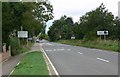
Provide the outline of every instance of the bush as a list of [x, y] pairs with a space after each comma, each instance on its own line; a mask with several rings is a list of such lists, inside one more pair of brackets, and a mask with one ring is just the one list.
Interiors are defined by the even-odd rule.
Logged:
[[39, 38], [42, 40], [43, 39], [49, 40], [48, 39], [48, 35], [44, 34], [41, 34]]
[[11, 55], [13, 56], [20, 53], [19, 49], [23, 48], [19, 45], [19, 41], [17, 37], [10, 37], [10, 41], [11, 51]]

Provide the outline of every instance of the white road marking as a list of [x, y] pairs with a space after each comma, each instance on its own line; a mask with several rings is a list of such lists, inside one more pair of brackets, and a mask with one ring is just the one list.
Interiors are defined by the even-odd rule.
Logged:
[[53, 50], [56, 51], [56, 49]]
[[98, 57], [97, 59], [105, 62], [109, 62], [109, 61]]
[[53, 51], [51, 50], [45, 50], [48, 51]]
[[[55, 67], [51, 61], [46, 53], [43, 48], [42, 49], [42, 51], [46, 57], [53, 69], [55, 73], [56, 76], [57, 74], [57, 77], [60, 77], [58, 72], [57, 71]], [[40, 46], [42, 47], [42, 45]]]
[[46, 43], [49, 45], [53, 45], [54, 44]]
[[66, 49], [53, 49], [53, 51], [64, 51]]
[[63, 51], [65, 49], [57, 49], [57, 51]]
[[84, 53], [78, 52], [79, 54], [83, 54]]
[[54, 44], [48, 43], [43, 43], [42, 44], [48, 45], [52, 45]]
[[15, 68], [10, 72], [9, 76], [10, 75], [14, 72]]
[[[15, 71], [15, 67], [10, 73], [9, 75], [10, 75]], [[19, 61], [16, 66], [18, 66], [20, 63], [20, 61]]]
[[17, 67], [20, 63], [20, 60], [17, 64]]
[[67, 49], [69, 51], [72, 49]]

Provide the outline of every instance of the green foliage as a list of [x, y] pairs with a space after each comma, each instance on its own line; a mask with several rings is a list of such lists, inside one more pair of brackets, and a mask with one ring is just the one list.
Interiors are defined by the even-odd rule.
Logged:
[[45, 1], [40, 1], [37, 3], [35, 3], [36, 7], [35, 5], [34, 12], [34, 16], [39, 20], [42, 22], [47, 22], [49, 20], [53, 19], [53, 7], [50, 3], [50, 2], [47, 1], [47, 0]]
[[34, 3], [36, 2], [31, 3], [33, 2], [27, 2], [23, 3], [17, 2], [3, 2], [2, 5], [3, 5], [2, 10], [2, 37], [3, 41], [1, 42], [9, 44], [9, 36], [13, 31], [14, 30], [18, 30], [16, 31], [20, 30], [21, 25], [23, 28], [23, 30], [25, 30], [29, 31], [29, 35], [32, 37], [33, 35], [37, 35], [36, 36], [41, 32], [43, 27], [45, 23], [46, 22], [51, 19], [53, 18], [53, 9], [51, 4], [47, 1], [41, 1], [43, 2]]
[[[91, 11], [86, 13], [86, 14], [82, 16], [78, 22], [73, 23], [72, 19], [71, 17], [63, 16], [58, 20], [55, 20], [49, 30], [48, 33], [49, 36], [51, 41], [55, 41], [60, 39], [70, 39], [71, 36], [75, 36], [76, 39], [93, 40], [96, 40], [99, 36], [97, 35], [97, 31], [102, 31], [107, 30], [109, 35], [105, 37], [107, 37], [107, 39], [114, 39], [116, 40], [120, 38], [120, 20], [117, 16], [116, 19], [113, 14], [107, 10], [106, 9], [105, 4], [104, 6], [102, 2], [102, 4], [94, 10]], [[60, 37], [61, 35], [61, 38]]]
[[17, 37], [11, 37], [10, 40], [11, 52], [12, 55], [15, 55], [20, 53], [20, 49], [23, 47], [20, 46], [20, 42], [19, 42]]
[[2, 41], [8, 44], [9, 44], [9, 36], [13, 31], [14, 30], [16, 29], [17, 31], [22, 24], [22, 14], [25, 10], [24, 9], [24, 5], [23, 7], [22, 3], [18, 3], [14, 2], [16, 3], [8, 2], [10, 3], [2, 3], [3, 7], [2, 8], [2, 38], [3, 40]]
[[41, 34], [39, 38], [41, 39], [45, 39], [48, 40], [48, 35], [44, 34]]
[[61, 39], [70, 39], [73, 34], [72, 28], [73, 26], [73, 21], [71, 17], [63, 16], [58, 20], [56, 20], [52, 23], [54, 24], [49, 28], [48, 34], [51, 41], [55, 41]]
[[35, 35], [36, 36], [40, 33], [43, 27], [43, 25], [42, 21], [40, 21], [36, 19], [33, 11], [35, 8], [35, 6], [38, 6], [34, 3], [33, 3], [27, 2], [29, 3], [24, 3], [22, 4], [26, 7], [24, 8], [27, 9], [23, 14], [23, 20], [22, 21], [23, 25], [22, 25], [24, 30], [26, 30], [30, 33], [29, 34], [31, 37]]
[[102, 3], [99, 7], [94, 10], [91, 11], [86, 13], [86, 14], [81, 17], [80, 18], [80, 24], [78, 25], [80, 25], [82, 29], [82, 34], [83, 32], [85, 37], [90, 37], [92, 34], [92, 37], [95, 37], [96, 36], [96, 32], [99, 30], [108, 30], [109, 32], [109, 36], [111, 36], [112, 29], [113, 27], [112, 28], [113, 24], [114, 17], [113, 14], [111, 12], [107, 12], [109, 11], [104, 8], [106, 8]]
[[117, 16], [114, 20], [114, 23], [112, 27], [112, 32], [111, 33], [112, 37], [110, 38], [115, 39], [119, 39], [120, 41], [120, 20]]
[[118, 41], [116, 40], [102, 40], [96, 39], [98, 40], [91, 40], [93, 41], [89, 40], [60, 40], [56, 42], [66, 44], [77, 46], [81, 46], [90, 48], [94, 48], [101, 49], [114, 51], [119, 52], [119, 51], [118, 47], [119, 49], [118, 45]]
[[76, 22], [74, 25], [72, 30], [73, 30], [74, 35], [76, 38], [77, 39], [82, 39], [84, 35], [84, 33], [82, 31], [81, 25], [80, 25]]
[[33, 44], [32, 42], [28, 42], [28, 46], [23, 45], [17, 37], [10, 37], [10, 41], [11, 51], [12, 56], [22, 53], [29, 51]]
[[[15, 34], [18, 32], [16, 31], [20, 30], [21, 25], [23, 28], [23, 30], [28, 31], [30, 37], [37, 36], [41, 31], [45, 29], [44, 25], [47, 21], [53, 18], [53, 9], [51, 4], [47, 1], [43, 1], [43, 2], [36, 3], [28, 2], [23, 3], [17, 2], [3, 2], [2, 5], [2, 42], [11, 45], [12, 56], [13, 55], [15, 55], [29, 50], [29, 48], [25, 48], [22, 42], [23, 41], [25, 40], [20, 41], [23, 46], [21, 46], [20, 47], [19, 42], [16, 36], [18, 35], [14, 35], [14, 37], [9, 37], [13, 35], [11, 34]], [[46, 35], [44, 38], [48, 39], [47, 38]], [[42, 29], [43, 27], [44, 29]], [[14, 32], [15, 30], [16, 32]]]

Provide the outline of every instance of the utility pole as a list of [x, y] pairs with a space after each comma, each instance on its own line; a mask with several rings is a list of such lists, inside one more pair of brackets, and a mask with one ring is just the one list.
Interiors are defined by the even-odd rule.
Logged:
[[23, 31], [23, 27], [21, 25], [21, 31]]
[[[20, 38], [19, 37], [18, 40], [20, 46], [21, 44]], [[23, 31], [23, 27], [21, 25], [20, 30]]]

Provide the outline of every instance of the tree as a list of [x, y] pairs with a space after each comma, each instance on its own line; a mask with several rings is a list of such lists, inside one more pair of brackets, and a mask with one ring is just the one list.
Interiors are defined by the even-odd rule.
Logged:
[[102, 2], [102, 4], [94, 10], [91, 11], [86, 13], [86, 14], [81, 17], [80, 18], [79, 22], [76, 22], [74, 25], [72, 18], [73, 17], [67, 17], [66, 15], [62, 16], [59, 20], [55, 20], [53, 23], [53, 24], [50, 28], [48, 32], [48, 34], [51, 40], [53, 41], [61, 39], [70, 39], [71, 36], [75, 36], [77, 40], [78, 39], [94, 40], [98, 38], [98, 36], [96, 34], [97, 31], [102, 30], [102, 31], [107, 30], [109, 33], [110, 34], [106, 37], [109, 39], [117, 39], [119, 36], [119, 28], [118, 28], [120, 24], [120, 20], [118, 18], [114, 18], [114, 15], [110, 12], [108, 10], [107, 11], [105, 6]]
[[114, 22], [112, 28], [111, 38], [114, 39], [120, 40], [120, 20], [117, 16], [114, 20]]
[[73, 27], [73, 33], [76, 39], [82, 39], [83, 37], [83, 35], [81, 25], [79, 25], [76, 21]]
[[36, 17], [32, 14], [34, 14], [33, 11], [35, 7], [35, 3], [31, 3], [29, 2], [27, 3], [23, 3], [25, 7], [25, 9], [27, 9], [23, 14], [23, 20], [22, 21], [23, 25], [22, 25], [24, 30], [27, 30], [28, 31], [30, 36], [34, 36], [33, 35], [37, 36], [41, 31], [43, 26], [42, 22], [41, 22], [35, 18]]
[[97, 31], [100, 30], [108, 30], [109, 32], [109, 37], [111, 35], [111, 31], [113, 23], [114, 17], [114, 16], [111, 12], [107, 12], [109, 11], [105, 9], [107, 8], [103, 5], [103, 2], [99, 7], [94, 10], [91, 11], [86, 13], [86, 14], [81, 17], [80, 18], [80, 22], [79, 20], [80, 24], [78, 25], [80, 25], [82, 29], [81, 28], [83, 35], [84, 33], [84, 37], [89, 39], [93, 39], [97, 37], [96, 34]]
[[73, 32], [72, 28], [74, 24], [73, 25], [73, 21], [71, 17], [68, 17], [65, 15], [63, 16], [58, 20], [55, 20], [53, 23], [53, 24], [50, 28], [48, 32], [49, 38], [50, 36], [51, 41], [55, 41], [61, 39], [70, 39], [73, 34]]
[[46, 22], [51, 19], [53, 18], [52, 12], [53, 10], [52, 6], [49, 2], [48, 4], [48, 1], [41, 1], [43, 2], [34, 3], [36, 2], [31, 3], [29, 2], [21, 3], [13, 2], [3, 3], [2, 12], [3, 12], [2, 15], [2, 37], [3, 41], [1, 42], [4, 42], [8, 44], [9, 42], [9, 37], [11, 33], [15, 30], [17, 31], [20, 30], [20, 27], [23, 26], [23, 29], [29, 31], [29, 35], [34, 36], [32, 35], [37, 35], [41, 32], [43, 27], [45, 23]]
[[22, 14], [25, 10], [24, 11], [24, 6], [20, 3], [3, 3], [2, 6], [3, 4], [2, 11], [2, 40], [3, 38], [2, 42], [10, 43], [9, 42], [9, 35], [14, 31], [12, 30], [17, 29], [21, 26], [22, 22], [21, 23], [22, 19], [21, 21], [22, 15]]
[[49, 20], [53, 19], [53, 8], [51, 4], [49, 3], [51, 2], [45, 1], [40, 1], [37, 3], [35, 3], [34, 14], [36, 18], [42, 22], [47, 22]]
[[54, 18], [53, 13], [53, 7], [50, 3], [49, 1], [45, 0], [42, 0], [38, 1], [38, 3], [35, 3], [35, 7], [33, 13], [34, 11], [34, 15], [36, 19], [43, 23], [43, 24], [42, 32], [40, 33], [45, 34], [46, 24], [45, 26], [46, 22], [47, 22], [52, 19]]

